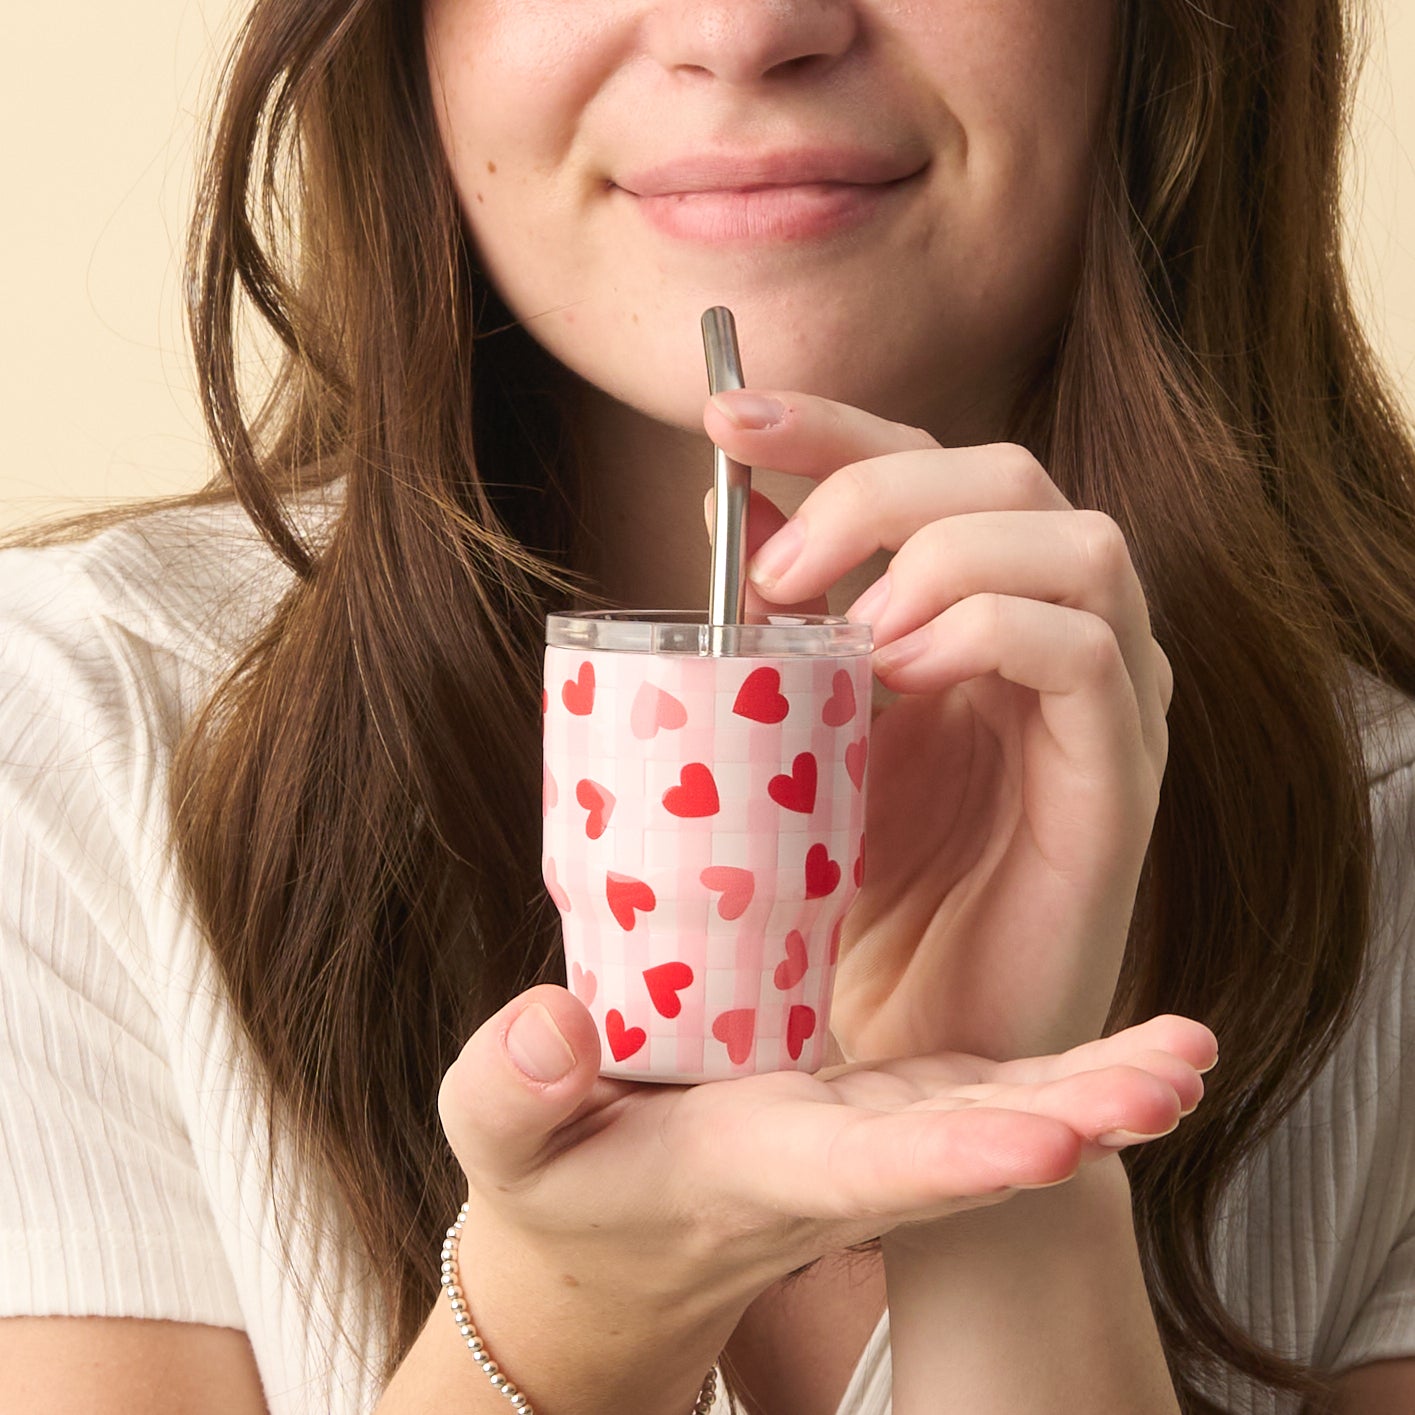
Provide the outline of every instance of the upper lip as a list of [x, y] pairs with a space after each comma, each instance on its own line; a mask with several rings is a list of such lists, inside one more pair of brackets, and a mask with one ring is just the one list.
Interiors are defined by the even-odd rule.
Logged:
[[914, 175], [924, 164], [915, 159], [895, 153], [855, 148], [805, 147], [761, 153], [711, 153], [684, 156], [621, 174], [614, 179], [615, 185], [641, 197], [712, 191], [747, 190], [771, 187], [830, 183], [851, 184], [883, 184]]

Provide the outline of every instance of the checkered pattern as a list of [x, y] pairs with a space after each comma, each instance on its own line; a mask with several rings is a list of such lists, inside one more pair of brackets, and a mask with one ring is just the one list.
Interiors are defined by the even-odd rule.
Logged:
[[[604, 1073], [647, 1081], [694, 1082], [777, 1069], [817, 1070], [824, 1062], [839, 924], [856, 891], [864, 815], [864, 757], [869, 724], [871, 677], [868, 657], [718, 658], [548, 648], [545, 659], [545, 877], [562, 915], [569, 981], [600, 1027]], [[751, 900], [739, 913], [744, 874], [712, 870], [723, 865], [750, 873]], [[815, 803], [803, 812], [809, 793], [812, 762], [815, 773]], [[705, 811], [709, 814], [676, 815], [669, 804]]]

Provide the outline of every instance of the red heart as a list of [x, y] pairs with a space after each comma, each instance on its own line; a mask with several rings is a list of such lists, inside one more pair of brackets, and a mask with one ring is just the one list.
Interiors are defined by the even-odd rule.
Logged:
[[732, 1010], [719, 1015], [712, 1024], [712, 1033], [715, 1038], [726, 1045], [729, 1057], [734, 1065], [742, 1065], [751, 1057], [753, 1047], [756, 1013], [754, 1007]]
[[808, 1006], [802, 1004], [792, 1005], [789, 1011], [787, 1029], [787, 1048], [792, 1060], [799, 1060], [804, 1042], [814, 1034], [817, 1020], [815, 1011]]
[[783, 991], [789, 991], [799, 983], [807, 971], [808, 959], [804, 938], [798, 930], [791, 930], [785, 938], [786, 959], [777, 965], [774, 975], [774, 982], [777, 989]]
[[845, 765], [850, 778], [857, 789], [862, 791], [866, 767], [868, 738], [865, 736], [847, 745], [845, 752]]
[[634, 911], [651, 912], [656, 906], [656, 897], [653, 890], [647, 883], [632, 877], [608, 872], [606, 879], [606, 894], [610, 909], [616, 920], [625, 931], [632, 931], [637, 921]]
[[718, 904], [719, 917], [727, 921], [735, 920], [745, 912], [753, 897], [755, 888], [755, 876], [751, 870], [733, 866], [710, 866], [703, 869], [700, 876], [701, 881], [709, 890], [723, 892]]
[[752, 671], [741, 685], [734, 702], [733, 713], [766, 724], [774, 724], [783, 721], [789, 710], [789, 702], [780, 691], [780, 673], [776, 668], [762, 667]]
[[593, 972], [583, 968], [577, 960], [572, 966], [572, 992], [587, 1007], [591, 1005], [597, 990], [597, 978]]
[[605, 1019], [605, 1032], [615, 1061], [622, 1061], [632, 1056], [643, 1047], [647, 1038], [645, 1030], [639, 1027], [626, 1027], [623, 1017], [618, 1010], [612, 1009], [607, 1012]]
[[772, 799], [784, 808], [804, 814], [809, 814], [814, 810], [817, 793], [817, 763], [813, 753], [805, 752], [794, 757], [791, 775], [775, 775], [768, 784], [768, 792]]
[[595, 678], [593, 665], [586, 661], [581, 664], [577, 678], [573, 680], [567, 680], [562, 687], [562, 699], [569, 712], [579, 716], [588, 716], [592, 712], [595, 692]]
[[682, 1001], [678, 993], [692, 984], [695, 975], [689, 965], [675, 960], [642, 971], [653, 1004], [660, 1014], [667, 1018], [678, 1017], [682, 1008]]
[[558, 789], [555, 781], [547, 765], [543, 765], [543, 816], [548, 814], [550, 809], [554, 807], [558, 799]]
[[588, 779], [582, 779], [576, 786], [576, 798], [579, 804], [588, 811], [585, 829], [587, 837], [592, 840], [598, 839], [603, 833], [616, 803], [616, 798], [607, 789]]
[[841, 871], [839, 864], [831, 859], [825, 844], [815, 844], [808, 849], [805, 862], [806, 899], [826, 897], [831, 894], [839, 884]]
[[853, 875], [857, 888], [862, 887], [864, 870], [865, 843], [862, 836], [860, 843], [859, 850], [854, 864]]
[[831, 698], [824, 704], [822, 712], [822, 721], [827, 725], [834, 727], [843, 726], [855, 717], [857, 705], [853, 681], [848, 671], [842, 669], [836, 671], [832, 679], [833, 689]]
[[638, 690], [631, 709], [630, 724], [633, 735], [640, 740], [649, 740], [660, 730], [677, 730], [687, 723], [687, 709], [680, 700], [653, 684], [644, 681]]
[[571, 913], [571, 905], [568, 897], [558, 882], [555, 862], [552, 857], [546, 856], [543, 861], [543, 878], [548, 893], [559, 910], [563, 913]]
[[708, 766], [694, 761], [683, 766], [680, 772], [680, 784], [665, 791], [662, 802], [669, 812], [682, 818], [706, 817], [719, 813], [720, 803], [716, 785]]

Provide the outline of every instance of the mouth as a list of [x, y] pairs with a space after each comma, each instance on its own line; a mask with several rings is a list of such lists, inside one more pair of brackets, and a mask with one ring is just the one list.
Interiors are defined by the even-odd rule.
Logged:
[[765, 154], [694, 156], [623, 175], [610, 184], [631, 199], [652, 228], [671, 238], [713, 245], [818, 239], [857, 227], [882, 212], [921, 177], [927, 165], [908, 157], [859, 149], [804, 149]]

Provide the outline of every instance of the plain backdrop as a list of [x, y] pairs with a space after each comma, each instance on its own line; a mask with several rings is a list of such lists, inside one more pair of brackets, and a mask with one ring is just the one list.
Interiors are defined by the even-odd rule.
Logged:
[[[0, 147], [7, 198], [0, 271], [1, 529], [60, 506], [183, 491], [209, 476], [209, 457], [196, 405], [182, 318], [180, 257], [191, 190], [192, 159], [224, 46], [247, 7], [245, 0], [142, 0], [47, 3], [9, 4], [0, 59]], [[1373, 339], [1415, 409], [1415, 16], [1412, 0], [1369, 0], [1375, 41], [1361, 85], [1352, 136], [1348, 210], [1352, 262]]]

